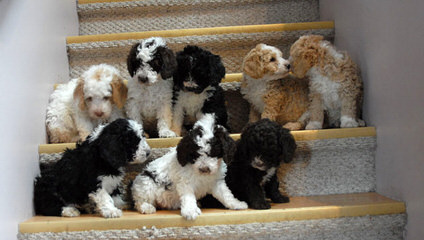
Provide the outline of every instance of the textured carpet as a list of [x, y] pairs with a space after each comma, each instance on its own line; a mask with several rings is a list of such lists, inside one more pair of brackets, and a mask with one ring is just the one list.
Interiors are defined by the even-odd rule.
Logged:
[[18, 240], [32, 240], [85, 239], [183, 239], [271, 239], [294, 240], [316, 240], [327, 239], [350, 240], [398, 240], [403, 239], [403, 231], [406, 220], [406, 215], [402, 214], [386, 215], [327, 219], [296, 221], [291, 221], [267, 223], [258, 223], [235, 225], [227, 225], [207, 226], [183, 228], [167, 228], [161, 229], [151, 228], [147, 229], [142, 226], [136, 230], [120, 230], [98, 231], [70, 232], [54, 233], [19, 234]]

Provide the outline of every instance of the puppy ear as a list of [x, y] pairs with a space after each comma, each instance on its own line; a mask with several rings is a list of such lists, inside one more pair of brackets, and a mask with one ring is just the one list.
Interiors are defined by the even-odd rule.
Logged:
[[292, 161], [294, 156], [295, 151], [297, 147], [296, 143], [294, 139], [294, 138], [288, 129], [282, 128], [281, 127], [280, 134], [280, 138], [279, 140], [282, 147], [282, 158], [285, 163], [288, 163]]
[[211, 74], [212, 85], [216, 84], [216, 85], [220, 83], [221, 81], [225, 76], [225, 68], [221, 60], [220, 56], [212, 54], [209, 57], [209, 66], [211, 66], [211, 70], [210, 74]]
[[102, 159], [115, 169], [125, 166], [127, 162], [127, 158], [128, 158], [126, 150], [128, 146], [125, 146], [123, 141], [119, 137], [116, 133], [107, 137], [103, 136], [95, 140], [95, 144], [97, 144], [99, 155], [101, 159]]
[[175, 71], [177, 67], [177, 63], [175, 55], [174, 55], [173, 51], [168, 48], [163, 47], [159, 47], [157, 51], [158, 51], [162, 59], [162, 67], [160, 71], [160, 72], [162, 79], [167, 79], [173, 76], [173, 74]]
[[252, 49], [244, 59], [243, 64], [243, 72], [247, 74], [249, 76], [256, 79], [261, 78], [264, 76], [263, 69], [262, 56], [260, 53], [258, 49], [259, 44], [255, 49]]
[[74, 91], [73, 96], [74, 100], [78, 102], [78, 107], [79, 107], [81, 111], [85, 111], [86, 109], [85, 101], [84, 96], [84, 81], [81, 77], [80, 79], [79, 77], [77, 85]]
[[137, 43], [133, 45], [127, 57], [127, 68], [130, 75], [132, 77], [134, 76], [137, 69], [139, 65], [140, 64], [138, 59], [137, 58], [137, 48], [139, 47], [140, 43]]
[[[235, 141], [231, 138], [225, 128], [221, 126], [216, 126], [214, 130], [214, 135], [218, 142], [224, 162], [228, 164], [233, 160], [235, 151], [236, 149], [236, 145]], [[211, 148], [214, 149], [214, 147]], [[212, 152], [211, 155], [213, 155]]]
[[116, 76], [116, 74], [111, 82], [112, 92], [112, 100], [115, 105], [120, 109], [124, 106], [126, 101], [127, 97], [128, 90], [126, 85], [125, 84], [123, 79], [119, 76]]
[[184, 166], [189, 163], [194, 163], [194, 160], [198, 158], [200, 156], [198, 152], [200, 148], [196, 143], [194, 140], [197, 136], [202, 135], [202, 134], [199, 128], [195, 128], [195, 129], [190, 130], [188, 134], [182, 138], [178, 145], [177, 146], [177, 159], [181, 166]]

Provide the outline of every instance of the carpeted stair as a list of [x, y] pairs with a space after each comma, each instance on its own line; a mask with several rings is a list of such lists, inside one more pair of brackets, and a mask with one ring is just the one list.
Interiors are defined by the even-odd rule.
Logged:
[[[292, 131], [298, 145], [294, 161], [289, 164], [283, 164], [279, 170], [280, 190], [292, 197], [289, 204], [273, 204], [271, 210], [250, 210], [236, 211], [216, 209], [202, 209], [203, 213], [196, 221], [185, 221], [177, 211], [160, 211], [152, 215], [143, 215], [131, 210], [125, 212], [121, 219], [105, 219], [97, 215], [86, 215], [76, 218], [68, 218], [36, 216], [20, 224], [18, 239], [374, 239], [402, 239], [406, 218], [404, 203], [389, 199], [376, 193], [375, 153], [376, 145], [376, 130], [373, 126], [353, 129], [332, 129], [313, 131]], [[226, 77], [221, 84], [225, 90], [233, 139], [239, 139], [239, 133], [247, 121], [248, 104], [239, 94], [242, 58], [258, 43], [265, 43], [279, 47], [287, 58], [289, 47], [299, 36], [312, 33], [324, 35], [330, 42], [335, 37], [334, 22], [319, 22], [319, 3], [315, 0], [206, 0], [184, 1], [147, 0], [141, 1], [107, 0], [79, 0], [78, 9], [80, 24], [80, 36], [67, 37], [67, 47], [71, 79], [77, 77], [92, 64], [107, 63], [116, 66], [124, 77], [129, 78], [126, 68], [126, 59], [130, 46], [141, 39], [153, 36], [165, 37], [169, 45], [174, 51], [180, 50], [187, 44], [199, 45], [221, 56], [227, 71]], [[75, 144], [41, 144], [39, 148], [40, 169], [47, 168], [56, 162], [65, 148], [73, 148]], [[152, 149], [151, 160], [161, 156], [171, 147], [176, 145], [181, 138], [147, 140]], [[139, 172], [143, 165], [133, 164], [127, 167], [127, 183]]]

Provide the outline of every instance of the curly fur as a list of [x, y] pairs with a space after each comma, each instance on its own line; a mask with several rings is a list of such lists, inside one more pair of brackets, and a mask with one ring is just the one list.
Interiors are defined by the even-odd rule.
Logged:
[[48, 135], [50, 143], [56, 143], [75, 142], [79, 140], [84, 140], [96, 126], [124, 117], [123, 107], [127, 98], [127, 88], [118, 70], [110, 65], [102, 64], [92, 66], [77, 79], [73, 79], [67, 83], [59, 85], [50, 97], [49, 104], [47, 108], [46, 125]]
[[39, 176], [35, 179], [34, 194], [34, 199], [35, 213], [38, 215], [61, 216], [72, 217], [80, 215], [80, 210], [84, 210], [85, 206], [90, 202], [94, 202], [96, 207], [96, 211], [106, 218], [119, 217], [123, 214], [119, 208], [123, 205], [123, 201], [121, 197], [122, 186], [121, 185], [124, 175], [124, 168], [128, 162], [141, 162], [145, 161], [150, 151], [149, 147], [143, 136], [141, 125], [132, 120], [118, 119], [109, 124], [100, 126], [88, 137], [86, 141], [77, 144], [76, 148], [72, 150], [66, 150], [62, 158], [52, 167], [44, 169]]
[[181, 215], [189, 220], [194, 220], [201, 212], [197, 205], [196, 200], [208, 194], [212, 194], [215, 197], [226, 207], [232, 209], [247, 209], [247, 203], [238, 201], [229, 190], [224, 180], [227, 168], [225, 161], [229, 161], [232, 157], [234, 150], [234, 142], [223, 127], [215, 124], [215, 116], [212, 114], [206, 114], [203, 118], [196, 122], [193, 128], [180, 142], [176, 148], [172, 148], [169, 153], [149, 163], [146, 167], [143, 172], [138, 175], [134, 181], [132, 188], [132, 192], [136, 208], [140, 213], [148, 214], [156, 212], [156, 208], [169, 209], [176, 209], [181, 208]]
[[177, 59], [178, 67], [174, 75], [174, 90], [173, 130], [179, 135], [181, 135], [181, 131], [184, 124], [191, 125], [207, 113], [212, 113], [216, 115], [217, 124], [224, 126], [228, 129], [227, 121], [228, 117], [226, 109], [223, 90], [219, 85], [222, 79], [225, 75], [225, 69], [219, 56], [215, 55], [208, 51], [196, 46], [186, 46], [183, 51], [177, 52]]
[[324, 111], [327, 115], [330, 127], [354, 127], [363, 126], [366, 124], [360, 119], [363, 99], [363, 85], [357, 65], [351, 59], [347, 53], [338, 51], [330, 42], [324, 40], [323, 36], [315, 35], [307, 35], [299, 38], [292, 46], [290, 50], [292, 70], [295, 75], [300, 78], [308, 76], [310, 80], [309, 86], [310, 92], [309, 97], [310, 101], [308, 121], [305, 129], [322, 129], [324, 120]]
[[128, 83], [128, 99], [125, 108], [128, 117], [142, 123], [145, 130], [150, 136], [169, 137], [174, 137], [177, 135], [171, 130], [172, 118], [172, 107], [173, 85], [172, 76], [177, 67], [177, 63], [173, 51], [167, 47], [164, 38], [154, 37], [143, 40], [139, 43], [133, 45], [127, 58], [127, 65], [129, 73], [132, 78]]
[[259, 44], [245, 56], [243, 63], [243, 75], [241, 87], [241, 92], [243, 96], [250, 104], [249, 122], [254, 122], [262, 118], [268, 118], [278, 123], [291, 130], [298, 130], [304, 128], [304, 123], [301, 117], [307, 110], [309, 101], [308, 98], [308, 81], [304, 79], [298, 79], [288, 76], [290, 67], [289, 61], [283, 58], [282, 52], [277, 48], [263, 44]]
[[[267, 202], [266, 197], [270, 198], [273, 203], [284, 203], [289, 202], [289, 198], [281, 194], [279, 190], [279, 182], [277, 178], [276, 173], [282, 162], [287, 163], [292, 161], [296, 147], [296, 143], [289, 131], [277, 123], [268, 119], [262, 119], [254, 123], [249, 123], [242, 132], [241, 137], [237, 142], [236, 150], [233, 161], [228, 166], [228, 171], [225, 180], [228, 186], [236, 198], [247, 202], [250, 208], [259, 209], [269, 209], [271, 205]], [[201, 203], [202, 207], [219, 207], [216, 201], [210, 197], [202, 200]]]

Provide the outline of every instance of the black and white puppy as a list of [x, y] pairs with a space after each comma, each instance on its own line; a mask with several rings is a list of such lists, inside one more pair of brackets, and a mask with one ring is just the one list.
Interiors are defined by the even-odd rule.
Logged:
[[127, 65], [129, 73], [132, 78], [128, 83], [128, 98], [125, 107], [126, 113], [128, 117], [142, 124], [145, 130], [150, 136], [169, 137], [174, 137], [177, 135], [171, 130], [172, 118], [172, 107], [173, 85], [172, 76], [177, 67], [176, 59], [172, 50], [168, 48], [164, 39], [159, 37], [154, 37], [145, 39], [140, 42], [133, 45], [127, 58]]
[[156, 212], [156, 208], [169, 209], [181, 209], [181, 215], [188, 220], [193, 220], [202, 213], [197, 204], [197, 200], [203, 197], [207, 194], [211, 194], [217, 199], [226, 207], [232, 209], [247, 209], [247, 204], [236, 199], [228, 188], [225, 182], [225, 175], [227, 170], [227, 166], [225, 162], [231, 159], [234, 152], [234, 141], [229, 136], [225, 128], [215, 124], [215, 116], [212, 114], [206, 114], [203, 118], [196, 122], [192, 130], [189, 131], [187, 135], [183, 137], [176, 148], [172, 148], [169, 153], [149, 163], [146, 167], [143, 172], [138, 175], [133, 182], [132, 191], [136, 209], [141, 213], [146, 214], [150, 214]]
[[[242, 132], [241, 137], [236, 144], [237, 145], [233, 160], [228, 166], [228, 170], [226, 178], [226, 183], [236, 198], [247, 202], [250, 208], [259, 209], [269, 209], [270, 205], [265, 198], [270, 198], [273, 203], [284, 203], [289, 202], [289, 198], [281, 194], [279, 190], [279, 182], [276, 175], [276, 172], [282, 162], [288, 163], [292, 160], [296, 147], [296, 143], [289, 130], [284, 128], [279, 124], [266, 118], [257, 122], [248, 124]], [[210, 208], [223, 207], [216, 200], [209, 196], [200, 201], [201, 206]]]
[[90, 202], [95, 204], [97, 212], [106, 218], [113, 218], [122, 216], [120, 208], [124, 203], [121, 197], [122, 183], [124, 176], [124, 168], [128, 162], [145, 162], [150, 149], [143, 135], [142, 126], [133, 120], [119, 119], [105, 125], [101, 125], [83, 142], [78, 144], [74, 150], [67, 149], [61, 159], [53, 166], [44, 170], [35, 180], [34, 195], [35, 214], [40, 215], [73, 217], [80, 216], [80, 210], [84, 210], [84, 206]]
[[191, 125], [207, 113], [214, 113], [218, 124], [228, 128], [227, 122], [228, 118], [225, 103], [223, 90], [219, 85], [222, 79], [225, 75], [225, 69], [219, 56], [212, 53], [197, 46], [189, 46], [184, 47], [184, 50], [177, 53], [177, 59], [178, 67], [174, 74], [173, 81], [174, 79], [173, 120], [172, 128], [176, 134], [181, 135], [183, 124]]

